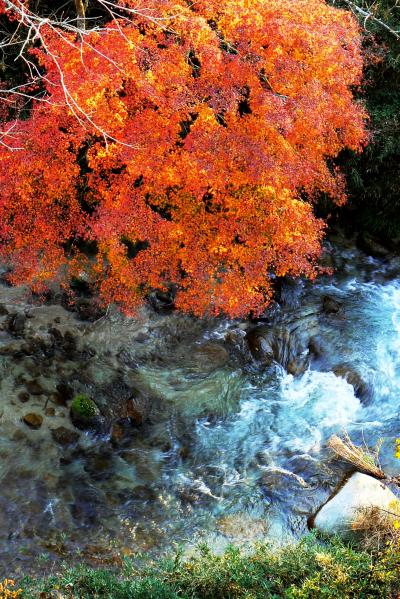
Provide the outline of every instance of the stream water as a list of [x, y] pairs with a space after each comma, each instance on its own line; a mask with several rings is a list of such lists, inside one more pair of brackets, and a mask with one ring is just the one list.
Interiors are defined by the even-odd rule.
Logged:
[[[241, 354], [227, 339], [243, 337], [248, 322], [198, 321], [175, 313], [159, 314], [145, 309], [135, 320], [113, 313], [95, 323], [82, 322], [58, 305], [33, 305], [24, 290], [1, 287], [0, 304], [6, 308], [0, 338], [0, 481], [0, 576], [14, 576], [50, 569], [57, 560], [110, 564], [138, 552], [162, 552], [181, 545], [186, 553], [204, 539], [217, 551], [231, 542], [246, 544], [266, 536], [279, 543], [307, 532], [307, 519], [327, 498], [346, 470], [346, 466], [331, 458], [324, 445], [331, 434], [347, 430], [354, 441], [374, 445], [381, 436], [385, 439], [380, 459], [387, 472], [396, 472], [394, 441], [399, 432], [400, 352], [400, 270], [397, 258], [384, 261], [367, 257], [350, 244], [346, 247], [329, 247], [338, 270], [335, 275], [304, 286], [296, 305], [287, 310], [292, 322], [312, 313], [321, 346], [302, 375], [292, 376], [276, 363], [267, 368]], [[132, 429], [127, 440], [111, 444], [108, 432], [95, 435], [83, 432], [69, 444], [56, 443], [50, 431], [61, 426], [72, 431], [68, 402], [59, 397], [64, 385], [87, 393], [94, 399], [119, 380], [150, 398], [151, 410], [146, 422]], [[70, 353], [51, 342], [52, 327], [74, 339], [76, 345]], [[8, 331], [11, 311], [28, 316], [22, 333]], [[344, 377], [343, 364], [357, 372], [363, 385], [361, 395]], [[324, 314], [320, 304], [326, 295], [341, 303], [338, 313]], [[35, 431], [21, 420], [27, 412], [41, 415], [44, 423]]]

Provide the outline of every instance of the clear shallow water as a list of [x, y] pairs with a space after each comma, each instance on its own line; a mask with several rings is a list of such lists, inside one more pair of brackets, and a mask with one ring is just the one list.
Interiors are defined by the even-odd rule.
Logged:
[[[144, 551], [163, 551], [179, 544], [187, 551], [204, 538], [218, 550], [231, 541], [247, 543], [267, 535], [278, 542], [307, 531], [307, 517], [319, 507], [342, 477], [346, 467], [331, 458], [324, 447], [330, 435], [347, 430], [354, 440], [374, 444], [380, 436], [385, 437], [381, 461], [389, 473], [397, 470], [392, 444], [398, 435], [400, 370], [400, 282], [396, 279], [397, 265], [377, 262], [351, 248], [340, 251], [341, 273], [307, 288], [300, 306], [289, 318], [301, 318], [305, 310], [316, 315], [323, 351], [302, 376], [294, 378], [277, 365], [267, 369], [247, 362], [223, 340], [242, 323], [199, 322], [174, 314], [163, 316], [145, 313], [133, 322], [116, 315], [93, 325], [79, 324], [71, 314], [54, 305], [35, 308], [28, 325], [31, 337], [44, 336], [54, 318], [62, 331], [70, 330], [79, 338], [80, 360], [59, 354], [35, 362], [35, 356], [16, 357], [8, 352], [0, 357], [1, 384], [0, 491], [0, 531], [1, 575], [16, 575], [51, 566], [58, 559], [113, 563], [120, 555]], [[61, 425], [71, 428], [67, 407], [54, 404], [52, 393], [60, 379], [92, 394], [118, 376], [154, 398], [150, 420], [135, 431], [129, 443], [120, 448], [110, 444], [109, 438], [82, 434], [76, 445], [64, 449], [53, 442], [49, 430]], [[355, 396], [353, 386], [332, 371], [340, 364], [352, 365], [368, 387], [368, 397], [362, 401]], [[24, 404], [17, 397], [31, 376], [38, 377], [46, 393], [34, 395]], [[340, 314], [321, 314], [321, 297], [331, 295], [344, 303]], [[38, 431], [29, 430], [20, 418], [30, 410], [43, 415], [45, 421]], [[0, 302], [26, 309], [26, 297], [4, 288]], [[0, 348], [21, 342], [2, 332]], [[46, 414], [48, 406], [55, 406], [53, 415]], [[84, 350], [90, 347], [97, 351], [94, 356]]]

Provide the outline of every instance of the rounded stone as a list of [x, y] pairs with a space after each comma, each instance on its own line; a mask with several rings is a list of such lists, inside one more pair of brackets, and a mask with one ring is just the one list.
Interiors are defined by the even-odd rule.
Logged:
[[35, 430], [39, 429], [41, 426], [43, 421], [43, 417], [41, 415], [34, 413], [29, 413], [25, 415], [24, 415], [22, 419], [26, 425]]
[[80, 437], [79, 433], [76, 432], [63, 426], [51, 430], [52, 437], [57, 443], [63, 446], [68, 446], [76, 443]]
[[400, 507], [400, 503], [398, 499], [388, 487], [383, 482], [363, 473], [355, 472], [347, 481], [340, 490], [329, 499], [321, 508], [317, 513], [313, 521], [313, 526], [320, 531], [326, 534], [335, 535], [340, 535], [345, 538], [351, 538], [353, 534], [352, 526], [361, 510], [372, 508], [379, 509], [388, 512], [397, 511]]
[[73, 399], [70, 411], [71, 419], [74, 425], [81, 430], [92, 429], [98, 429], [101, 423], [101, 414], [99, 409], [95, 402], [87, 396], [83, 394], [79, 394]]

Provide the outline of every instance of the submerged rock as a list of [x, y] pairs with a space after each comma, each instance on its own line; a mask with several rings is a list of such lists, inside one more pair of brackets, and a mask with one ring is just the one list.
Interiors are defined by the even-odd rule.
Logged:
[[206, 342], [195, 348], [192, 354], [192, 358], [196, 361], [197, 366], [202, 370], [212, 370], [223, 367], [229, 361], [229, 353], [222, 345], [210, 342]]
[[19, 398], [20, 402], [25, 403], [29, 401], [30, 397], [29, 393], [25, 392], [20, 392], [18, 395], [18, 400]]
[[29, 394], [34, 395], [40, 395], [44, 393], [44, 390], [40, 383], [36, 380], [30, 380], [25, 383], [25, 385]]
[[391, 512], [397, 512], [400, 508], [400, 502], [389, 488], [380, 481], [368, 475], [356, 471], [347, 481], [341, 489], [328, 500], [317, 513], [313, 521], [313, 526], [318, 530], [326, 534], [335, 535], [340, 535], [345, 538], [351, 538], [354, 534], [352, 526], [354, 522], [362, 511], [371, 508], [379, 509]]
[[96, 403], [87, 396], [83, 394], [79, 394], [74, 399], [71, 405], [70, 413], [73, 424], [78, 428], [82, 430], [98, 429], [101, 424], [102, 420], [100, 411]]
[[63, 426], [51, 430], [52, 437], [57, 443], [63, 446], [68, 446], [76, 443], [80, 437], [79, 433], [76, 432]]
[[386, 258], [391, 252], [385, 247], [377, 240], [366, 232], [363, 232], [358, 238], [357, 243], [361, 250], [362, 250], [372, 257], [381, 258]]
[[309, 349], [310, 339], [319, 334], [319, 326], [316, 314], [313, 310], [304, 309], [295, 317], [284, 317], [275, 324], [258, 326], [248, 331], [246, 337], [249, 348], [254, 358], [265, 366], [269, 366], [274, 362], [283, 366], [288, 373], [297, 376], [303, 374], [309, 366]]
[[25, 424], [31, 428], [36, 430], [40, 428], [42, 424], [44, 418], [40, 415], [35, 413], [29, 413], [25, 415], [24, 415], [22, 419]]
[[273, 338], [272, 330], [262, 327], [258, 327], [246, 333], [246, 338], [250, 350], [254, 358], [267, 366], [271, 365], [274, 359]]
[[322, 308], [324, 313], [327, 314], [334, 314], [338, 313], [341, 309], [342, 307], [342, 303], [330, 296], [324, 296], [322, 302]]
[[151, 404], [150, 398], [139, 390], [130, 385], [126, 384], [122, 377], [118, 376], [110, 382], [110, 384], [98, 389], [97, 401], [100, 406], [108, 425], [126, 419], [130, 419], [132, 424], [137, 426], [142, 424], [146, 420], [149, 415]]
[[26, 320], [27, 320], [26, 315], [22, 313], [18, 313], [10, 315], [9, 319], [8, 328], [11, 333], [15, 335], [20, 335], [24, 332]]
[[301, 304], [301, 300], [304, 289], [304, 283], [302, 279], [289, 276], [285, 276], [281, 278], [278, 278], [275, 285], [276, 295], [276, 300], [280, 306], [286, 309], [297, 309]]
[[345, 364], [341, 364], [336, 366], [332, 369], [335, 375], [344, 379], [353, 387], [355, 396], [360, 399], [362, 403], [366, 404], [372, 397], [372, 390], [366, 381], [364, 381], [361, 375], [351, 365]]

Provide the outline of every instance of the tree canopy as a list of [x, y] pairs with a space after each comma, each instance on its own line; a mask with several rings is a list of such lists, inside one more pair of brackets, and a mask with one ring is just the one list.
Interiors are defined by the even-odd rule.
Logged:
[[[271, 275], [315, 275], [324, 224], [313, 215], [313, 200], [322, 192], [342, 203], [345, 198], [343, 177], [331, 162], [344, 147], [358, 151], [366, 141], [364, 108], [352, 95], [362, 80], [362, 61], [358, 23], [349, 12], [326, 5], [323, 0], [201, 0], [191, 3], [184, 0], [149, 0], [141, 11], [133, 0], [100, 3], [111, 11], [98, 27], [95, 19], [83, 28], [35, 16], [31, 2], [0, 0], [1, 18], [17, 24], [28, 42], [19, 49], [26, 66], [26, 82], [11, 84], [7, 75], [1, 83], [0, 183], [0, 259], [9, 266], [11, 283], [26, 283], [39, 292], [55, 279], [65, 284], [84, 273], [105, 303], [115, 302], [128, 312], [136, 308], [151, 289], [175, 286], [177, 307], [200, 315], [208, 313], [236, 316], [263, 311], [271, 298]], [[89, 244], [95, 249], [90, 254], [83, 249]]]

